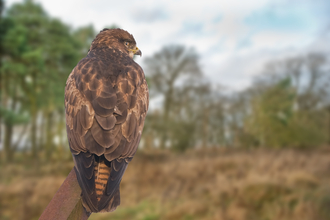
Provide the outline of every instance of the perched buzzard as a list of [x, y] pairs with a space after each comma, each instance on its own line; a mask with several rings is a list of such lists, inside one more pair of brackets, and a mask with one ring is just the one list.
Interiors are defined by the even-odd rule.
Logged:
[[66, 126], [69, 145], [73, 156], [77, 178], [82, 191], [82, 202], [88, 212], [109, 212], [115, 210], [120, 203], [119, 185], [128, 164], [132, 159], [137, 149], [141, 136], [148, 107], [148, 89], [143, 70], [133, 59], [133, 55], [141, 55], [141, 51], [136, 46], [136, 42], [132, 35], [121, 29], [103, 29], [93, 41], [87, 56], [80, 61], [70, 74], [67, 81], [65, 91]]

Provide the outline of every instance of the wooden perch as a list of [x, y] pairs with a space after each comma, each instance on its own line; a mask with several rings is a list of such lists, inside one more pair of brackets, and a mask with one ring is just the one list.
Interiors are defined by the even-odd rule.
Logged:
[[[50, 220], [48, 219], [57, 220], [88, 220], [90, 213], [87, 213], [82, 204], [81, 197], [80, 199], [81, 189], [76, 178], [76, 174], [73, 168], [57, 192], [40, 217], [39, 220]], [[46, 190], [48, 189], [43, 189]]]

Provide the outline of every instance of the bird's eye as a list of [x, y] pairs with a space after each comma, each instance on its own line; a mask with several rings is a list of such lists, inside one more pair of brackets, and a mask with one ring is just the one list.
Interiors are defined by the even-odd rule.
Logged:
[[129, 44], [129, 42], [125, 42], [125, 46], [128, 46]]

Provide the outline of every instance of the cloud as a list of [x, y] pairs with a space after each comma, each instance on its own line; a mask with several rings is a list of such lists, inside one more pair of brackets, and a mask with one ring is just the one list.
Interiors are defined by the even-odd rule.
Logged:
[[158, 7], [160, 8], [146, 9], [142, 8], [140, 9], [136, 9], [132, 10], [132, 19], [133, 19], [138, 22], [154, 22], [160, 20], [164, 20], [168, 19], [169, 16], [167, 12], [164, 8], [163, 6], [162, 8]]
[[188, 21], [184, 21], [182, 26], [183, 26], [181, 30], [182, 33], [187, 34], [201, 34], [201, 33], [203, 30], [204, 24], [201, 22]]
[[[96, 30], [100, 30], [107, 26], [115, 24], [133, 34], [144, 56], [135, 60], [144, 66], [143, 59], [157, 52], [164, 46], [170, 44], [182, 44], [188, 47], [194, 47], [200, 55], [202, 68], [211, 81], [215, 83], [227, 84], [234, 89], [238, 89], [248, 86], [254, 76], [263, 66], [269, 60], [288, 55], [296, 51], [300, 52], [308, 50], [312, 47], [325, 48], [326, 40], [315, 42], [319, 35], [319, 31], [325, 28], [330, 22], [330, 0], [251, 0], [247, 1], [235, 0], [230, 1], [224, 0], [206, 0], [200, 1], [178, 0], [163, 0], [155, 1], [151, 0], [129, 1], [96, 0], [92, 1], [74, 0], [59, 0], [55, 1], [41, 0], [34, 0], [41, 3], [47, 12], [52, 16], [60, 18], [75, 27], [91, 24], [95, 26]], [[22, 0], [6, 0], [6, 6], [15, 2], [22, 2]]]

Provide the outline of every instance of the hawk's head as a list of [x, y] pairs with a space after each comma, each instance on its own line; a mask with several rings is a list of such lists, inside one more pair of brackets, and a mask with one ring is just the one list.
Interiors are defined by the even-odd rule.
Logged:
[[91, 50], [102, 47], [107, 47], [115, 49], [119, 49], [120, 51], [128, 53], [132, 59], [134, 55], [138, 55], [142, 56], [142, 52], [136, 46], [136, 42], [133, 36], [126, 31], [118, 28], [116, 29], [109, 29], [105, 28], [96, 36], [91, 45], [90, 50]]

